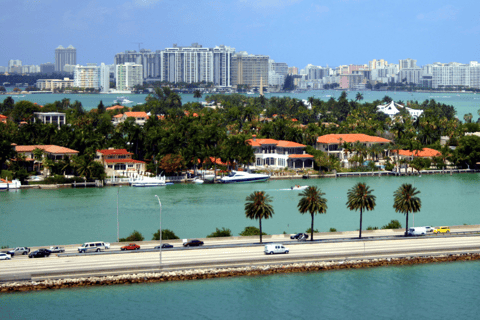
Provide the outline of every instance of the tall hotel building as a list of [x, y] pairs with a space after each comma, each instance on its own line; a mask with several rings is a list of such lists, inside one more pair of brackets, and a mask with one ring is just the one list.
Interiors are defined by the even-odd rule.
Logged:
[[76, 49], [71, 45], [66, 48], [60, 45], [60, 46], [55, 49], [55, 72], [62, 72], [65, 70], [63, 69], [66, 64], [72, 65], [76, 65]]
[[455, 62], [445, 64], [439, 63], [432, 64], [432, 87], [435, 88], [443, 87], [462, 86], [480, 89], [480, 64], [476, 61], [472, 61], [468, 64], [463, 64]]
[[249, 55], [247, 52], [243, 51], [235, 54], [232, 59], [231, 82], [232, 86], [247, 85], [252, 88], [254, 87], [259, 88], [261, 80], [262, 78], [263, 84], [268, 84], [269, 62], [269, 56], [261, 55]]
[[94, 63], [88, 63], [87, 66], [76, 65], [74, 73], [74, 87], [85, 88], [92, 88], [96, 90], [100, 88], [100, 68]]
[[121, 91], [126, 90], [131, 90], [137, 85], [143, 84], [142, 68], [142, 64], [137, 64], [130, 62], [125, 63], [120, 65], [116, 65], [116, 88]]

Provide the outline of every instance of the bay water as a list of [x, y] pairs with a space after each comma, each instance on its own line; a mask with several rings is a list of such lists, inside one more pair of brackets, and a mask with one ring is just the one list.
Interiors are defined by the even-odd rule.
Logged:
[[0, 310], [2, 319], [191, 319], [413, 319], [476, 319], [480, 313], [478, 298], [480, 294], [480, 262], [476, 261], [396, 267], [385, 267], [369, 269], [319, 272], [219, 279], [164, 283], [123, 285], [8, 294], [0, 294]]
[[365, 212], [363, 216], [363, 227], [381, 227], [394, 219], [399, 220], [405, 228], [405, 215], [395, 212], [393, 205], [393, 192], [404, 183], [412, 183], [421, 193], [422, 206], [420, 214], [410, 215], [409, 226], [427, 226], [476, 224], [480, 222], [479, 210], [480, 204], [480, 174], [429, 175], [402, 177], [379, 177], [329, 178], [301, 180], [271, 180], [267, 182], [240, 184], [176, 184], [163, 187], [137, 188], [127, 186], [96, 188], [29, 189], [14, 191], [0, 192], [0, 246], [40, 246], [74, 244], [98, 240], [115, 242], [117, 233], [117, 202], [121, 237], [125, 237], [135, 230], [141, 232], [148, 241], [159, 228], [160, 207], [155, 195], [159, 196], [162, 206], [162, 227], [174, 231], [181, 239], [203, 237], [222, 227], [230, 229], [233, 235], [237, 235], [247, 226], [258, 226], [258, 221], [246, 218], [244, 208], [246, 197], [254, 191], [264, 191], [273, 198], [272, 205], [275, 213], [271, 219], [262, 221], [263, 231], [269, 234], [293, 233], [302, 232], [310, 228], [310, 214], [301, 215], [297, 209], [300, 191], [289, 190], [293, 185], [311, 185], [319, 187], [325, 194], [328, 207], [327, 214], [315, 215], [315, 229], [327, 233], [332, 227], [339, 231], [350, 231], [359, 229], [359, 212], [347, 210], [347, 191], [360, 181], [368, 184], [376, 197], [376, 206], [374, 210]]

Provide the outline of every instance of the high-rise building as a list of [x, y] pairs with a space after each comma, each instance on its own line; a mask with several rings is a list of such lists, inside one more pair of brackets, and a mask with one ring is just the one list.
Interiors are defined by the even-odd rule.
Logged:
[[50, 74], [54, 73], [55, 69], [55, 65], [52, 63], [48, 62], [40, 65], [40, 72], [43, 74]]
[[260, 80], [262, 79], [264, 83], [268, 83], [269, 56], [248, 54], [247, 52], [243, 51], [233, 54], [232, 61], [232, 65], [231, 80], [232, 86], [247, 85], [252, 88], [260, 88]]
[[[16, 67], [21, 67], [22, 65], [22, 61], [20, 60], [9, 60], [8, 65], [8, 72], [14, 72], [19, 69]], [[20, 68], [20, 72], [17, 73], [21, 73], [21, 69]], [[17, 69], [12, 69], [15, 68]]]
[[100, 68], [94, 63], [88, 63], [87, 66], [76, 65], [74, 73], [74, 87], [85, 88], [92, 88], [96, 90], [100, 88]]
[[383, 59], [379, 59], [379, 60], [374, 59], [371, 61], [369, 61], [369, 69], [372, 70], [379, 68], [385, 68], [388, 64], [388, 62], [387, 61]]
[[1, 66], [0, 67], [0, 73], [4, 73], [7, 72], [7, 67]]
[[116, 65], [116, 89], [121, 91], [126, 90], [131, 90], [137, 85], [143, 84], [143, 78], [142, 73], [143, 67], [141, 64], [137, 64], [130, 62], [123, 63], [125, 64]]
[[417, 67], [416, 62], [418, 61], [413, 59], [407, 58], [408, 59], [400, 60], [399, 61], [400, 70], [405, 69], [413, 69]]
[[298, 75], [299, 73], [299, 71], [297, 67], [293, 66], [294, 67], [289, 67], [288, 70], [288, 74], [293, 75]]
[[480, 64], [476, 61], [472, 61], [468, 64], [464, 64], [453, 62], [447, 64], [435, 63], [432, 67], [432, 88], [447, 87], [455, 87], [461, 86], [475, 88], [480, 88]]
[[64, 70], [64, 66], [67, 64], [72, 65], [76, 65], [76, 49], [71, 45], [66, 48], [60, 45], [60, 46], [55, 49], [55, 71], [58, 72], [63, 72]]
[[101, 63], [100, 68], [99, 80], [99, 84], [101, 92], [108, 92], [110, 88], [110, 66], [103, 63]]

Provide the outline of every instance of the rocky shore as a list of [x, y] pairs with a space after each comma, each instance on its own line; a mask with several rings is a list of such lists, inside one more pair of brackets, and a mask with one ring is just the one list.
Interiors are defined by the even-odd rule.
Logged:
[[464, 253], [462, 254], [446, 254], [434, 256], [408, 257], [399, 258], [367, 259], [336, 261], [301, 263], [296, 263], [243, 267], [195, 269], [175, 271], [152, 273], [142, 273], [112, 276], [94, 277], [85, 277], [66, 279], [24, 282], [19, 282], [5, 283], [0, 285], [0, 292], [5, 293], [45, 290], [69, 288], [95, 286], [99, 286], [123, 284], [194, 280], [244, 276], [252, 276], [304, 272], [326, 271], [335, 270], [410, 265], [432, 263], [480, 260], [480, 253]]

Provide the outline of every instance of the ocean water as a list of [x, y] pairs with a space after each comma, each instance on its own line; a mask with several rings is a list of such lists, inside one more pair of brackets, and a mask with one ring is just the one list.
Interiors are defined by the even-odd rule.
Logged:
[[[376, 100], [382, 100], [384, 96], [389, 95], [394, 101], [403, 101], [404, 103], [409, 100], [422, 102], [425, 100], [433, 99], [439, 102], [454, 106], [457, 112], [458, 118], [463, 121], [463, 116], [468, 113], [472, 113], [476, 121], [480, 100], [480, 94], [468, 93], [451, 93], [429, 92], [425, 93], [407, 92], [377, 91], [362, 91], [364, 98], [363, 102], [372, 102]], [[105, 106], [113, 105], [113, 101], [117, 99], [117, 95], [111, 94], [28, 94], [23, 97], [13, 95], [15, 101], [26, 100], [42, 105], [44, 104], [62, 100], [64, 98], [68, 98], [72, 102], [79, 100], [87, 111], [97, 107], [101, 100]], [[338, 98], [343, 91], [331, 90], [315, 90], [301, 93], [268, 93], [264, 96], [268, 98], [275, 96], [280, 97], [290, 97], [300, 99], [306, 99], [313, 97], [327, 102], [331, 97]], [[121, 94], [133, 102], [130, 106], [145, 102], [146, 94]], [[193, 102], [200, 100], [193, 98], [193, 94], [181, 94], [182, 103]], [[357, 91], [347, 91], [348, 99], [354, 100], [356, 95]], [[7, 96], [0, 96], [2, 102]], [[200, 101], [202, 101], [206, 97], [205, 93]], [[248, 97], [254, 97], [259, 95], [255, 94]]]
[[269, 234], [295, 233], [304, 231], [310, 227], [310, 215], [301, 215], [298, 210], [299, 191], [283, 190], [295, 185], [317, 185], [326, 195], [328, 208], [327, 213], [315, 216], [315, 228], [324, 233], [335, 227], [339, 231], [358, 230], [360, 213], [346, 209], [347, 191], [360, 181], [368, 184], [376, 197], [376, 206], [374, 210], [365, 212], [363, 216], [363, 227], [381, 227], [396, 218], [405, 228], [405, 216], [393, 210], [393, 193], [402, 183], [412, 183], [419, 190], [422, 203], [421, 213], [409, 217], [409, 225], [424, 226], [479, 224], [478, 209], [480, 205], [480, 174], [448, 174], [404, 177], [377, 177], [295, 180], [272, 180], [268, 182], [244, 184], [206, 184], [202, 185], [182, 184], [150, 188], [116, 187], [43, 190], [35, 189], [0, 192], [0, 246], [41, 246], [82, 243], [86, 241], [99, 240], [115, 242], [117, 232], [117, 190], [119, 190], [118, 204], [119, 210], [120, 237], [126, 237], [134, 230], [141, 232], [146, 240], [150, 240], [153, 234], [159, 227], [159, 205], [155, 195], [160, 197], [162, 204], [162, 227], [172, 230], [181, 238], [203, 237], [222, 227], [231, 229], [233, 235], [237, 235], [247, 226], [258, 226], [258, 221], [245, 218], [244, 206], [246, 197], [254, 191], [265, 191], [273, 200], [272, 205], [275, 213], [271, 219], [262, 221], [263, 231]]
[[124, 285], [9, 294], [0, 294], [0, 311], [2, 319], [180, 319], [411, 319], [477, 319], [480, 312], [478, 297], [480, 293], [480, 261], [394, 267], [290, 274], [164, 283]]

